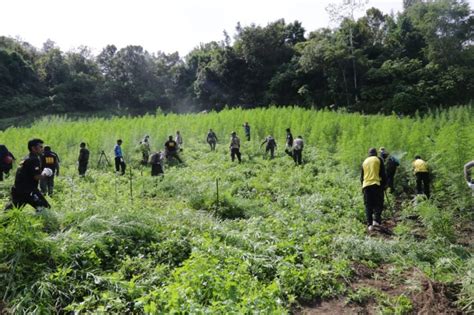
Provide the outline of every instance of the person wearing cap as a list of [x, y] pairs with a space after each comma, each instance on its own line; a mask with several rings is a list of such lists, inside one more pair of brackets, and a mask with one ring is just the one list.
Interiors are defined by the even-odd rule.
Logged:
[[263, 142], [262, 142], [260, 147], [264, 144], [266, 144], [265, 155], [267, 155], [269, 151], [270, 153], [270, 159], [273, 159], [274, 157], [274, 151], [277, 146], [275, 139], [270, 135], [268, 136], [267, 136]]
[[41, 169], [41, 164], [40, 157], [43, 152], [43, 141], [40, 139], [31, 139], [28, 143], [29, 156], [27, 156], [20, 162], [16, 172], [15, 182], [11, 190], [11, 199], [5, 207], [5, 211], [15, 208], [22, 208], [24, 205], [29, 204], [39, 212], [46, 208], [50, 208], [50, 205], [38, 188], [39, 181], [44, 178], [49, 177], [53, 175], [53, 171], [48, 168]]
[[209, 145], [210, 145], [211, 151], [215, 151], [216, 144], [218, 140], [217, 136], [213, 130], [211, 129], [209, 129], [206, 140]]
[[86, 143], [82, 142], [80, 145], [80, 149], [78, 159], [78, 170], [79, 174], [81, 177], [85, 176], [85, 174], [87, 170], [90, 152], [89, 151], [86, 147]]
[[121, 147], [122, 141], [121, 139], [118, 139], [116, 144], [114, 148], [115, 163], [115, 167], [116, 171], [117, 172], [121, 171], [121, 175], [124, 175], [125, 173], [126, 167], [126, 163], [125, 163]]
[[59, 175], [59, 165], [60, 161], [58, 156], [55, 152], [51, 151], [51, 146], [45, 146], [43, 154], [41, 156], [41, 169], [50, 168], [53, 172], [52, 176], [42, 178], [40, 181], [41, 192], [46, 195], [52, 196], [54, 187], [54, 177]]
[[145, 136], [141, 142], [140, 143], [140, 150], [142, 153], [142, 159], [141, 164], [145, 165], [148, 163], [149, 155], [151, 151], [149, 140], [149, 136], [147, 135], [145, 135]]
[[235, 155], [236, 156], [240, 164], [241, 162], [240, 144], [240, 140], [237, 135], [235, 131], [234, 130], [231, 134], [230, 147], [229, 145], [231, 156], [232, 163], [235, 159]]
[[293, 160], [294, 158], [295, 165], [302, 165], [302, 152], [304, 147], [304, 143], [302, 137], [303, 136], [297, 136], [295, 140], [293, 141], [292, 152]]
[[289, 127], [288, 129], [287, 127], [286, 132], [286, 138], [285, 149], [285, 153], [286, 153], [290, 156], [292, 156], [292, 152], [293, 142], [294, 141], [293, 136]]
[[427, 162], [421, 159], [420, 155], [415, 155], [415, 159], [412, 163], [413, 170], [416, 178], [416, 194], [425, 194], [427, 198], [430, 198], [430, 181], [429, 168]]
[[385, 187], [386, 181], [386, 175], [383, 160], [377, 156], [377, 152], [375, 148], [370, 148], [368, 152], [368, 157], [362, 162], [360, 181], [361, 181], [367, 222], [368, 230], [372, 231], [374, 226], [379, 226], [381, 223], [381, 215], [383, 207], [383, 187]]
[[178, 145], [176, 141], [174, 139], [173, 141], [173, 136], [170, 135], [168, 140], [165, 144], [165, 154], [168, 161], [172, 160], [171, 159], [171, 158], [175, 158], [179, 163], [183, 163], [178, 154]]
[[387, 184], [385, 188], [389, 188], [391, 193], [395, 193], [394, 177], [397, 169], [400, 164], [399, 162], [394, 156], [390, 155], [388, 151], [383, 147], [381, 147], [380, 150], [380, 157], [383, 159], [387, 177]]

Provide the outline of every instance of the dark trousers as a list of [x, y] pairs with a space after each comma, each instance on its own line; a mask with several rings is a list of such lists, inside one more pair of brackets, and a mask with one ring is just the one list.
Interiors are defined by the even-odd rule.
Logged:
[[11, 191], [11, 199], [9, 203], [5, 207], [5, 211], [15, 208], [21, 208], [28, 204], [30, 205], [38, 211], [42, 208], [50, 208], [49, 204], [40, 191], [36, 190], [32, 192], [24, 192], [26, 193], [17, 192], [14, 186]]
[[208, 141], [209, 145], [210, 145], [211, 151], [215, 151], [216, 143], [215, 141]]
[[142, 164], [145, 165], [148, 163], [149, 157], [149, 152], [147, 151], [143, 151], [142, 154]]
[[3, 170], [0, 169], [0, 181], [3, 181], [4, 179], [3, 172], [4, 174]]
[[117, 172], [121, 170], [121, 174], [123, 175], [125, 174], [126, 166], [126, 165], [122, 157], [115, 157], [115, 168]]
[[164, 174], [164, 172], [161, 164], [152, 164], [151, 167], [151, 176], [156, 176]]
[[49, 177], [46, 177], [40, 180], [40, 187], [41, 191], [43, 194], [47, 194], [51, 196], [53, 194], [54, 184], [54, 175], [53, 175]]
[[273, 147], [268, 147], [267, 145], [266, 149], [266, 153], [267, 155], [269, 151], [270, 153], [270, 158], [273, 159], [274, 157], [274, 152], [275, 148]]
[[238, 148], [231, 148], [231, 160], [233, 161], [235, 160], [235, 156], [237, 156], [237, 158], [240, 164], [241, 160], [241, 156], [240, 149]]
[[418, 194], [422, 194], [424, 193], [429, 199], [430, 195], [430, 182], [429, 173], [427, 172], [419, 172], [415, 174], [416, 176], [416, 193]]
[[78, 170], [79, 174], [79, 175], [84, 176], [87, 170], [88, 164], [88, 162], [79, 162]]
[[183, 162], [180, 158], [177, 152], [178, 151], [169, 151], [168, 153], [167, 151], [167, 156], [166, 156], [169, 161], [171, 158], [175, 158], [177, 160], [181, 163], [183, 163]]
[[395, 172], [387, 172], [387, 187], [390, 188], [390, 192], [393, 193], [395, 192], [394, 181]]
[[295, 164], [300, 165], [302, 164], [302, 150], [298, 150], [294, 149], [293, 152], [293, 157]]
[[375, 221], [381, 224], [381, 214], [383, 206], [383, 190], [381, 186], [377, 185], [371, 185], [363, 188], [363, 192], [367, 224], [369, 226], [373, 224], [373, 216], [375, 213]]
[[249, 140], [250, 142], [250, 133], [249, 133], [245, 135], [248, 142]]

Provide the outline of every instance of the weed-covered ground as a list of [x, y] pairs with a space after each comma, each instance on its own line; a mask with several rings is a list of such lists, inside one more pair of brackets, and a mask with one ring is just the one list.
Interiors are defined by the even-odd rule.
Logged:
[[[27, 138], [41, 136], [63, 159], [63, 168], [56, 182], [55, 196], [49, 199], [53, 207], [38, 215], [29, 206], [0, 215], [0, 308], [9, 313], [201, 313], [224, 314], [259, 313], [350, 313], [362, 312], [391, 314], [469, 312], [474, 308], [473, 214], [472, 197], [462, 181], [462, 166], [474, 153], [469, 145], [474, 138], [467, 130], [473, 111], [468, 106], [424, 118], [368, 117], [352, 114], [308, 111], [298, 109], [236, 110], [206, 115], [151, 116], [135, 119], [96, 120], [69, 122], [62, 119], [43, 120], [29, 129], [10, 129], [0, 134], [0, 138], [18, 157], [24, 154]], [[367, 233], [358, 169], [369, 146], [384, 146], [403, 157], [397, 180], [398, 196], [389, 195], [383, 217], [388, 233]], [[186, 165], [167, 165], [164, 178], [151, 177], [149, 168], [139, 166], [140, 153], [134, 149], [141, 136], [150, 133], [154, 149], [178, 128], [186, 139], [182, 156]], [[413, 199], [413, 176], [408, 167], [415, 152], [426, 156], [434, 170], [433, 196], [431, 200]], [[111, 168], [97, 167], [98, 152], [104, 148], [110, 159], [114, 138], [123, 138], [129, 169], [126, 176], [117, 176]], [[290, 127], [305, 139], [304, 166], [298, 168], [283, 151], [285, 127]], [[242, 121], [249, 121], [254, 128], [252, 142], [242, 141], [243, 163], [231, 163], [227, 149], [230, 130], [243, 134]], [[77, 177], [75, 162], [81, 140], [91, 144], [91, 169], [85, 178]], [[269, 133], [274, 134], [279, 145], [275, 160], [266, 159], [259, 145]], [[214, 128], [220, 137], [217, 152], [211, 152], [204, 140], [208, 128]], [[7, 202], [11, 178], [0, 184], [1, 199]]]

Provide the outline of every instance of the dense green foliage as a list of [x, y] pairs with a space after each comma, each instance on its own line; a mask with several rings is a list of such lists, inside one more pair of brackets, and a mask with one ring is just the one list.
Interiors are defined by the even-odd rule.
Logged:
[[[305, 110], [300, 108], [236, 109], [202, 115], [156, 115], [137, 118], [92, 119], [76, 121], [53, 117], [39, 121], [30, 128], [12, 128], [0, 133], [0, 143], [4, 143], [18, 156], [25, 152], [27, 140], [32, 137], [42, 137], [62, 157], [63, 171], [57, 179], [56, 195], [51, 199], [52, 209], [36, 215], [30, 207], [0, 215], [0, 302], [11, 312], [64, 313], [68, 311], [100, 313], [211, 313], [226, 314], [263, 313], [287, 313], [303, 302], [346, 296], [348, 303], [362, 304], [375, 298], [377, 310], [386, 314], [405, 314], [416, 308], [410, 296], [423, 289], [421, 282], [412, 281], [405, 291], [392, 296], [371, 287], [352, 288], [356, 263], [371, 267], [390, 266], [391, 284], [402, 281], [401, 275], [414, 268], [433, 281], [456, 286], [457, 308], [473, 311], [472, 246], [460, 245], [457, 227], [473, 220], [472, 198], [462, 179], [462, 164], [473, 157], [472, 107], [463, 107], [435, 113], [423, 118], [403, 118]], [[367, 236], [359, 179], [359, 168], [369, 146], [383, 146], [402, 159], [396, 185], [403, 201], [394, 237]], [[135, 148], [144, 134], [149, 134], [154, 149], [161, 148], [167, 136], [177, 129], [184, 135], [185, 146], [182, 155], [186, 164], [166, 167], [164, 180], [149, 177], [149, 169], [139, 166], [140, 154]], [[409, 201], [414, 185], [409, 163], [415, 154], [420, 154], [428, 160], [435, 176], [433, 198], [413, 204]], [[123, 150], [133, 176], [119, 176], [97, 165], [98, 153], [104, 149], [110, 158], [115, 139], [124, 139]], [[283, 151], [284, 131], [288, 126], [305, 139], [304, 166], [296, 168]], [[241, 133], [244, 120], [252, 125], [253, 141], [242, 143], [243, 163], [233, 165], [228, 155], [227, 142], [231, 130]], [[81, 140], [87, 142], [91, 150], [91, 169], [85, 178], [78, 178], [75, 163]], [[267, 134], [274, 134], [279, 146], [276, 159], [266, 160], [258, 145]], [[210, 152], [204, 138], [208, 128], [214, 128], [220, 140], [216, 152]], [[6, 202], [12, 181], [12, 176], [0, 188], [2, 199]], [[219, 179], [219, 202], [216, 195], [216, 179]], [[387, 209], [383, 215], [386, 220], [393, 214]], [[419, 216], [416, 227], [410, 216]]]
[[334, 17], [340, 24], [334, 29], [321, 29], [310, 32], [307, 37], [301, 23], [278, 20], [263, 26], [238, 24], [232, 41], [226, 32], [224, 40], [201, 44], [183, 58], [176, 53], [149, 52], [140, 46], [129, 46], [119, 49], [113, 44], [106, 46], [97, 56], [93, 56], [85, 46], [65, 53], [49, 41], [39, 50], [24, 42], [0, 36], [0, 103], [1, 117], [15, 116], [27, 113], [56, 113], [101, 111], [125, 113], [154, 113], [158, 107], [167, 112], [195, 111], [206, 109], [221, 109], [225, 106], [247, 107], [294, 104], [303, 107], [322, 108], [332, 106], [367, 113], [395, 113], [411, 114], [442, 106], [465, 104], [473, 99], [474, 85], [473, 31], [474, 19], [466, 0], [437, 0], [432, 1], [405, 1], [405, 10], [395, 16], [384, 14], [376, 8], [370, 8], [363, 17], [355, 20], [349, 15], [339, 15], [348, 8], [336, 7]]

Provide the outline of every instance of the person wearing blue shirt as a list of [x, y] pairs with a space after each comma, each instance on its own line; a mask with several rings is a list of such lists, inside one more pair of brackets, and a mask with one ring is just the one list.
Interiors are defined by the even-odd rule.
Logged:
[[115, 160], [115, 167], [117, 172], [119, 172], [121, 169], [121, 175], [124, 175], [125, 173], [126, 165], [123, 156], [121, 147], [122, 141], [120, 138], [118, 141], [117, 139], [117, 143], [114, 148]]

